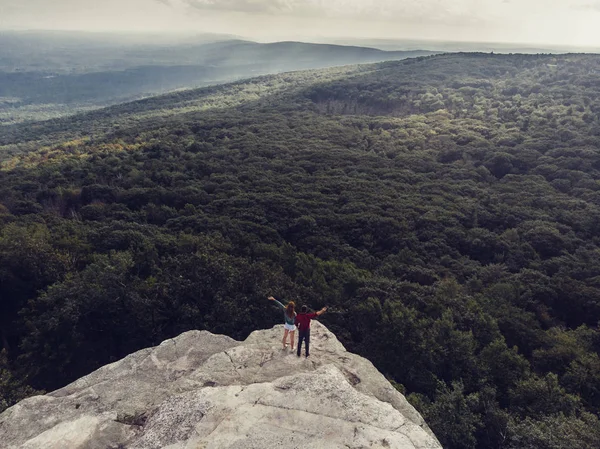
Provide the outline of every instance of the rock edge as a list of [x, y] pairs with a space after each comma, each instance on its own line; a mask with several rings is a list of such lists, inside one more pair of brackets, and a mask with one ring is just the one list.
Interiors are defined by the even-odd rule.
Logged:
[[188, 331], [153, 348], [143, 349], [51, 393], [23, 400], [0, 415], [0, 440], [7, 449], [160, 449], [264, 449], [277, 447], [326, 449], [331, 448], [438, 448], [442, 447], [418, 413], [368, 360], [348, 352], [332, 333], [320, 323], [313, 322], [311, 332], [311, 356], [298, 358], [293, 351], [281, 349], [282, 325], [254, 332], [243, 342], [205, 331]]

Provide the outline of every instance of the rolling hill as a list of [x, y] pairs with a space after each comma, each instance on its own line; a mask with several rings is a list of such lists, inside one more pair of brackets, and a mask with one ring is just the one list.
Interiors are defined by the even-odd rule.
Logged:
[[131, 36], [119, 40], [115, 37], [82, 35], [42, 34], [0, 33], [0, 123], [8, 124], [56, 117], [180, 89], [214, 84], [271, 73], [400, 59], [434, 53], [430, 51], [387, 52], [371, 48], [292, 42], [281, 42], [266, 44], [237, 40], [219, 40], [212, 36], [179, 42], [151, 43], [145, 43], [139, 39], [133, 41]]

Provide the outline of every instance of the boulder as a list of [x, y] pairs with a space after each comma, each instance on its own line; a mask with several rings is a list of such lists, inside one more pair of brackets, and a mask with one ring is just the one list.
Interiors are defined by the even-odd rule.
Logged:
[[0, 439], [3, 448], [50, 449], [193, 449], [344, 448], [441, 448], [440, 444], [417, 412], [368, 360], [348, 352], [332, 333], [320, 323], [312, 322], [311, 357], [299, 357], [289, 349], [281, 349], [282, 325], [254, 332], [243, 342], [205, 331], [188, 331], [155, 347], [141, 350], [102, 368], [52, 393], [23, 400], [0, 415]]

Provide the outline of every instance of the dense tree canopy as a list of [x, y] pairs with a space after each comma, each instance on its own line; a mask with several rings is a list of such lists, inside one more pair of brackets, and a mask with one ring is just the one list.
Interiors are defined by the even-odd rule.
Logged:
[[[194, 327], [244, 338], [257, 326], [277, 324], [279, 316], [265, 299], [268, 293], [316, 308], [329, 304], [331, 312], [322, 318], [349, 349], [369, 358], [418, 408], [446, 448], [587, 448], [600, 446], [600, 150], [600, 57], [588, 55], [508, 55], [456, 54], [332, 70], [272, 76], [124, 105], [73, 119], [5, 129], [5, 160], [0, 176], [0, 328], [7, 357], [0, 359], [0, 370], [15, 374], [5, 382], [26, 377], [19, 390], [56, 388], [108, 362]], [[19, 399], [13, 394], [3, 398], [7, 405]]]

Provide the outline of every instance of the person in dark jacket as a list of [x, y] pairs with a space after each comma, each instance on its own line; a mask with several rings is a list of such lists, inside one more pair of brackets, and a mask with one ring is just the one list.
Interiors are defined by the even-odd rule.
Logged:
[[310, 332], [310, 324], [312, 319], [316, 318], [324, 313], [327, 309], [327, 307], [323, 307], [322, 309], [317, 312], [313, 313], [307, 313], [307, 306], [303, 305], [301, 309], [301, 313], [297, 314], [295, 320], [295, 324], [297, 325], [298, 329], [299, 336], [297, 348], [297, 356], [300, 357], [301, 353], [302, 342], [305, 341], [305, 356], [309, 358]]

